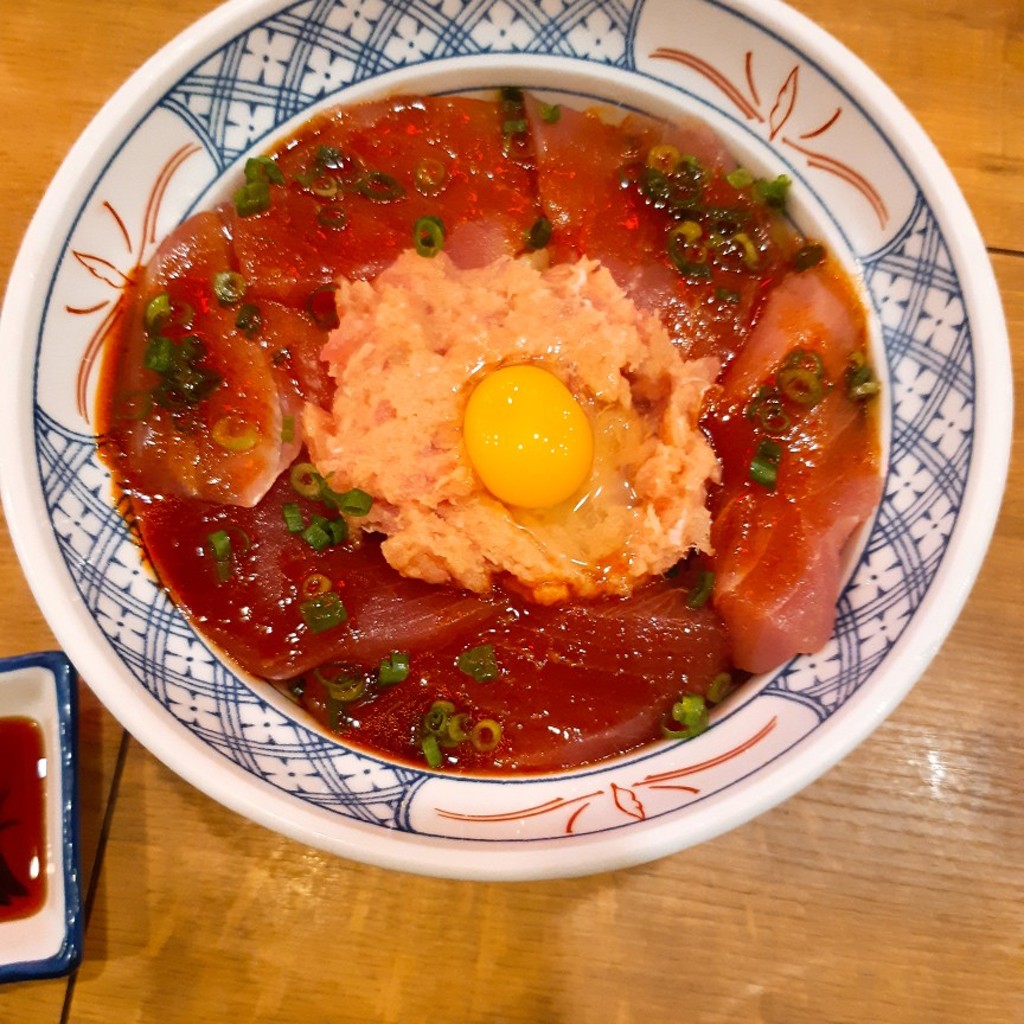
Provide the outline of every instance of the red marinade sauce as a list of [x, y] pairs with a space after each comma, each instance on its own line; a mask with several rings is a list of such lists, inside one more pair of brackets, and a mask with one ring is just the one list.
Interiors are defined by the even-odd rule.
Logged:
[[[422, 766], [421, 730], [434, 705], [444, 704], [454, 722], [441, 753], [443, 767], [472, 773], [552, 771], [598, 761], [656, 741], [682, 692], [721, 700], [723, 675], [732, 687], [744, 683], [728, 625], [712, 599], [695, 608], [688, 597], [717, 564], [708, 556], [690, 555], [670, 578], [649, 580], [631, 596], [544, 608], [517, 598], [514, 583], [483, 596], [401, 577], [383, 560], [378, 537], [315, 548], [285, 525], [289, 512], [305, 525], [338, 512], [293, 486], [268, 436], [286, 445], [284, 415], [300, 416], [303, 401], [329, 407], [333, 388], [319, 354], [333, 325], [320, 307], [336, 279], [371, 280], [412, 244], [421, 218], [444, 224], [444, 250], [458, 266], [481, 266], [501, 256], [529, 256], [539, 244], [555, 264], [588, 255], [601, 261], [640, 307], [658, 314], [687, 357], [715, 355], [725, 369], [735, 364], [775, 289], [798, 276], [800, 256], [814, 250], [742, 176], [728, 178], [734, 163], [712, 131], [692, 121], [668, 125], [634, 114], [615, 126], [586, 111], [548, 111], [533, 98], [508, 89], [495, 100], [444, 97], [392, 98], [320, 115], [276, 151], [268, 209], [242, 213], [232, 201], [196, 215], [174, 230], [136, 278], [123, 326], [107, 340], [98, 402], [101, 451], [112, 470], [126, 514], [159, 580], [198, 629], [245, 671], [271, 682], [345, 743]], [[790, 490], [749, 494], [750, 439], [708, 421], [745, 410], [759, 379], [733, 410], [707, 409], [704, 424], [743, 500], [715, 541], [719, 551], [734, 551], [751, 522], [767, 518], [771, 501], [790, 502]], [[480, 682], [457, 668], [461, 653], [490, 647], [500, 672]], [[327, 593], [345, 608], [345, 620], [315, 630], [302, 608]], [[396, 685], [381, 685], [377, 666], [394, 651], [409, 656], [409, 676]], [[830, 433], [802, 416], [788, 438], [795, 451]], [[453, 737], [488, 721], [502, 727], [496, 748]], [[243, 437], [215, 438], [232, 417], [257, 424], [258, 447]], [[228, 270], [245, 284], [244, 301], [218, 296], [213, 283]], [[283, 397], [281, 426], [274, 426], [261, 402], [276, 391]], [[258, 501], [239, 500], [238, 484], [259, 477]], [[831, 494], [832, 466], [811, 476]], [[844, 304], [855, 322], [864, 317], [851, 292]], [[289, 448], [286, 460], [293, 468], [309, 456]], [[214, 537], [231, 553], [215, 561]], [[547, 226], [549, 238], [535, 243], [535, 230]]]
[[46, 899], [44, 804], [46, 779], [40, 775], [40, 765], [45, 763], [45, 751], [42, 733], [37, 723], [27, 717], [0, 718], [0, 922], [27, 918], [39, 911]]

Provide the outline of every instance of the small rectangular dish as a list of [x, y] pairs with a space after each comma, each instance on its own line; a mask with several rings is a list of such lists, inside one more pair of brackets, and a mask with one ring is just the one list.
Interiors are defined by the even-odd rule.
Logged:
[[83, 922], [80, 882], [77, 795], [77, 706], [76, 673], [67, 658], [57, 651], [0, 659], [0, 982], [59, 976], [72, 970], [81, 957]]

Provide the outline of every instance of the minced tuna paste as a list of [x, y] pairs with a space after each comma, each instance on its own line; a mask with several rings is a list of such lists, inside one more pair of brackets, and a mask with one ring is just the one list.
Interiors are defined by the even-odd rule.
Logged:
[[[544, 603], [608, 594], [625, 595], [646, 578], [665, 571], [691, 550], [709, 551], [710, 518], [706, 506], [706, 484], [719, 478], [719, 463], [697, 424], [702, 402], [719, 369], [716, 359], [683, 360], [656, 316], [639, 310], [598, 262], [587, 259], [542, 269], [529, 259], [501, 258], [486, 267], [459, 269], [443, 252], [428, 259], [408, 250], [372, 282], [340, 280], [336, 298], [340, 323], [321, 353], [337, 386], [330, 410], [308, 405], [302, 421], [311, 459], [335, 491], [358, 487], [375, 498], [369, 515], [351, 524], [385, 536], [381, 551], [400, 573], [435, 583], [450, 583], [482, 594], [501, 581]], [[540, 365], [564, 383], [589, 418], [594, 437], [593, 471], [575, 495], [553, 507], [539, 510], [506, 506], [484, 487], [467, 455], [463, 434], [464, 409], [475, 384], [494, 369], [524, 363]]]

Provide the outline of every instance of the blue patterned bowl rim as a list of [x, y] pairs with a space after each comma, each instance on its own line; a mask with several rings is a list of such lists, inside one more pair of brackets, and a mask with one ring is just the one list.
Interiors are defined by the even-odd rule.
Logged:
[[[305, 842], [357, 859], [411, 871], [470, 878], [523, 878], [578, 874], [638, 863], [712, 837], [767, 809], [813, 780], [871, 732], [913, 685], [955, 620], [985, 553], [1005, 480], [1011, 424], [1008, 345], [996, 285], [980, 236], [952, 176], [921, 129], [885, 85], [831, 37], [777, 0], [311, 0], [290, 4], [236, 0], [208, 15], [157, 54], [110, 100], [69, 154], [33, 220], [12, 274], [0, 331], [11, 372], [2, 384], [3, 500], [26, 575], [56, 635], [111, 711], [170, 767], [227, 806]], [[886, 488], [878, 515], [865, 529], [839, 607], [835, 636], [822, 652], [795, 659], [727, 704], [709, 732], [687, 746], [665, 745], [573, 773], [537, 779], [456, 779], [381, 761], [325, 738], [261, 685], [236, 673], [201, 640], [148, 577], [117, 513], [87, 418], [76, 407], [68, 351], [86, 353], [90, 326], [113, 304], [89, 301], [97, 282], [118, 288], [114, 242], [141, 250], [119, 209], [145, 205], [131, 181], [175, 167], [151, 230], [159, 234], [189, 212], [240, 160], [320, 103], [418, 84], [427, 92], [501, 85], [510, 78], [561, 97], [635, 98], [646, 110], [695, 110], [719, 128], [751, 164], [781, 168], [793, 177], [797, 219], [808, 218], [859, 275], [888, 375]]]

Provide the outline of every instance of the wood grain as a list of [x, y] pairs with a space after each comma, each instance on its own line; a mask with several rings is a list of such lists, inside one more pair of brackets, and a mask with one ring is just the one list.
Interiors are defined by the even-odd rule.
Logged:
[[[455, 883], [390, 873], [329, 857], [248, 823], [181, 782], [132, 740], [120, 764], [122, 730], [85, 690], [81, 726], [86, 879], [96, 877], [85, 962], [75, 979], [0, 987], [2, 1024], [247, 1021], [636, 1023], [657, 1020], [774, 1024], [1024, 1024], [1024, 691], [1020, 684], [1024, 655], [1024, 431], [1018, 410], [1008, 488], [991, 549], [959, 622], [913, 692], [875, 734], [822, 779], [777, 809], [717, 840], [643, 867], [581, 880], [513, 885]], [[990, 246], [1011, 332], [1018, 394], [1024, 365], [1024, 9], [1018, 0], [799, 0], [795, 5], [869, 63], [918, 118], [953, 171]], [[214, 5], [208, 0], [72, 3], [66, 0], [5, 5], [0, 60], [4, 129], [0, 136], [0, 283], [5, 283], [22, 233], [60, 159], [105, 99], [148, 55]], [[5, 531], [0, 532], [0, 655], [53, 647], [53, 636], [38, 613]]]

